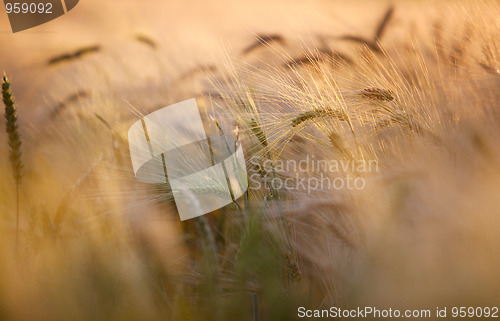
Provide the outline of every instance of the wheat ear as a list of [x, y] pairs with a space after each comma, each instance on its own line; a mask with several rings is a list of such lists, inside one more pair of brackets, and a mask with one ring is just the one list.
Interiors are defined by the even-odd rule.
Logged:
[[4, 105], [5, 107], [4, 112], [6, 120], [6, 130], [8, 135], [9, 151], [9, 160], [11, 164], [13, 176], [16, 184], [16, 248], [18, 247], [19, 241], [19, 186], [21, 183], [23, 175], [23, 167], [21, 146], [22, 142], [17, 123], [17, 115], [13, 97], [10, 90], [10, 83], [4, 74], [2, 86], [2, 93]]

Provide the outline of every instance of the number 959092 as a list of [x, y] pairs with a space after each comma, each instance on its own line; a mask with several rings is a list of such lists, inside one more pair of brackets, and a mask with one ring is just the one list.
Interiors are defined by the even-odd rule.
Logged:
[[499, 307], [475, 307], [477, 308], [471, 307], [452, 307], [452, 317], [455, 318], [498, 318], [499, 316], [498, 311], [499, 313]]
[[6, 3], [5, 7], [8, 14], [14, 13], [15, 14], [23, 13], [25, 14], [32, 13], [32, 14], [36, 13], [41, 14], [45, 13], [50, 14], [52, 13], [52, 4], [50, 3], [19, 3], [16, 2], [12, 3]]

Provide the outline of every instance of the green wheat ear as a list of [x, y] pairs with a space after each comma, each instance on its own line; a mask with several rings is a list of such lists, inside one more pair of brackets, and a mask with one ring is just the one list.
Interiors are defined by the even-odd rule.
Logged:
[[10, 83], [4, 74], [2, 86], [2, 94], [5, 107], [6, 128], [8, 136], [8, 141], [10, 149], [9, 158], [12, 168], [13, 174], [16, 184], [16, 248], [18, 248], [19, 240], [19, 186], [22, 180], [23, 174], [23, 165], [21, 157], [22, 156], [21, 145], [21, 136], [18, 129], [17, 120], [17, 116], [13, 97], [10, 91]]

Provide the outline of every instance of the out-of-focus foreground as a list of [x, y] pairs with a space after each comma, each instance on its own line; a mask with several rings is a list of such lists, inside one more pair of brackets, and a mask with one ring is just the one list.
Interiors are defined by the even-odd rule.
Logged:
[[[1, 67], [9, 78], [19, 119], [23, 167], [17, 195], [12, 163], [16, 130], [2, 122], [0, 138], [0, 255], [0, 320], [295, 320], [300, 306], [310, 309], [371, 306], [404, 310], [442, 306], [498, 306], [500, 295], [500, 199], [500, 150], [497, 143], [500, 136], [500, 5], [494, 1], [402, 1], [394, 4], [380, 1], [355, 1], [348, 5], [337, 1], [182, 1], [167, 3], [156, 1], [82, 1], [72, 12], [41, 27], [11, 35], [5, 14], [1, 21]], [[127, 128], [141, 116], [164, 106], [193, 97], [197, 98], [207, 130], [213, 135], [236, 135], [244, 148], [250, 179], [249, 192], [243, 199], [209, 215], [181, 223], [167, 186], [140, 184], [133, 175], [127, 143]], [[346, 182], [349, 177], [363, 183], [362, 188], [320, 186], [320, 182]], [[342, 164], [339, 168], [320, 169], [313, 164]], [[18, 243], [16, 239], [16, 214], [20, 217]], [[373, 168], [360, 168], [361, 164], [375, 164]], [[307, 167], [279, 166], [296, 163]]]

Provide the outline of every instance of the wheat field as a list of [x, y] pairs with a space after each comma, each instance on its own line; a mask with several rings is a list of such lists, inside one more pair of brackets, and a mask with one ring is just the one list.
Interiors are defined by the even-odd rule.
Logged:
[[[369, 306], [384, 309], [434, 309], [444, 307], [498, 307], [500, 302], [500, 149], [497, 142], [500, 137], [500, 2], [491, 0], [405, 1], [228, 1], [108, 1], [86, 0], [65, 16], [33, 29], [12, 35], [5, 13], [0, 17], [0, 69], [5, 73], [2, 90], [4, 120], [0, 125], [0, 320], [300, 320], [299, 307], [319, 311], [336, 307], [347, 309]], [[195, 97], [207, 132], [215, 136], [235, 136], [244, 149], [250, 187], [245, 196], [222, 209], [181, 223], [168, 185], [140, 183], [134, 176], [126, 133], [131, 125], [143, 116], [168, 105]], [[316, 319], [337, 319], [322, 315]]]

